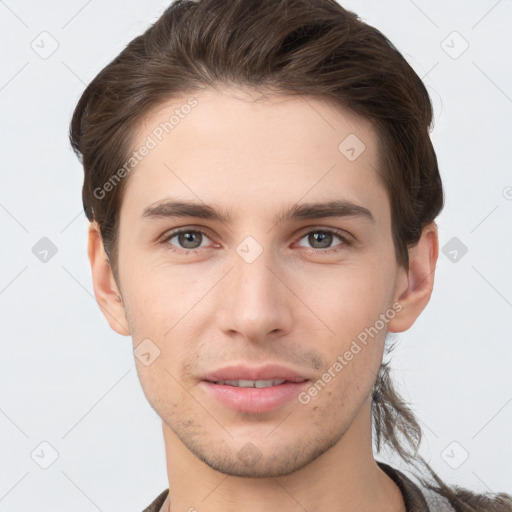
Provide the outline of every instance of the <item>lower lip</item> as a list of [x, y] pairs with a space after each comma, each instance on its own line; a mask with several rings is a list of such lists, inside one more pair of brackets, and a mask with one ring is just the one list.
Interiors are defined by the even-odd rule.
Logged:
[[234, 386], [217, 384], [207, 381], [201, 381], [202, 386], [220, 402], [229, 407], [243, 412], [258, 413], [264, 413], [280, 407], [294, 399], [296, 399], [299, 394], [307, 385], [308, 381], [298, 383], [288, 382], [278, 385], [265, 388], [243, 388]]

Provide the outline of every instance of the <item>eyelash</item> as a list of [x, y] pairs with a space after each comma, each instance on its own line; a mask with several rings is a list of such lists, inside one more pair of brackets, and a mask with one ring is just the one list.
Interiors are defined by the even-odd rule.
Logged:
[[[169, 250], [175, 253], [182, 254], [187, 256], [197, 254], [200, 249], [182, 249], [174, 247], [169, 243], [171, 239], [182, 233], [198, 233], [209, 239], [207, 234], [199, 229], [193, 229], [181, 228], [173, 231], [164, 237], [161, 242], [167, 250]], [[331, 229], [315, 229], [305, 233], [297, 240], [300, 241], [305, 237], [313, 233], [324, 233], [336, 236], [342, 241], [341, 247], [352, 246], [351, 241], [344, 235], [342, 231], [330, 228]], [[309, 254], [329, 254], [339, 252], [343, 248], [336, 248], [340, 246], [335, 246], [334, 248], [318, 249], [304, 247]]]

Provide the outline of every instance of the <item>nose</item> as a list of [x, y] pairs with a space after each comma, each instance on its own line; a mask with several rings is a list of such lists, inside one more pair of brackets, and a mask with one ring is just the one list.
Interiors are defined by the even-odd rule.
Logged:
[[253, 342], [266, 342], [290, 332], [292, 325], [293, 294], [287, 286], [285, 272], [278, 270], [270, 252], [265, 250], [252, 262], [247, 261], [238, 254], [234, 254], [232, 268], [218, 291], [219, 295], [219, 307], [216, 314], [217, 323], [223, 332], [232, 337], [238, 336], [242, 339]]

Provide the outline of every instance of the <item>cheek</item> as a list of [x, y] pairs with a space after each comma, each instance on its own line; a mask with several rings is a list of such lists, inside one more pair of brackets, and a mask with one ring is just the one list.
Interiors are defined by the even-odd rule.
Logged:
[[206, 277], [194, 278], [192, 267], [176, 269], [168, 265], [164, 266], [158, 263], [154, 265], [146, 262], [134, 260], [133, 263], [125, 260], [125, 267], [120, 269], [120, 277], [123, 284], [123, 298], [127, 307], [128, 314], [139, 335], [154, 336], [163, 340], [188, 312], [208, 291], [210, 280], [213, 284], [214, 280]]
[[318, 313], [318, 317], [329, 328], [328, 332], [334, 340], [343, 344], [355, 338], [366, 329], [377, 325], [378, 330], [384, 330], [380, 319], [391, 306], [393, 294], [393, 276], [380, 265], [365, 266], [335, 269], [329, 274], [312, 273], [304, 282], [297, 293], [307, 298], [307, 303], [311, 310]]
[[[325, 335], [317, 334], [323, 338], [318, 340], [318, 349], [322, 351], [328, 365], [319, 377], [319, 381], [312, 393], [318, 393], [318, 399], [311, 399], [314, 405], [326, 404], [333, 399], [338, 403], [339, 410], [359, 404], [371, 393], [382, 359], [388, 323], [395, 313], [391, 306], [393, 281], [389, 271], [383, 272], [384, 266], [378, 265], [370, 266], [366, 265], [362, 268], [352, 268], [324, 280], [325, 286], [309, 295], [312, 310], [320, 312], [320, 319], [330, 328], [321, 331]], [[311, 332], [311, 323], [308, 319], [309, 328], [303, 324], [303, 328]]]
[[181, 381], [182, 366], [184, 362], [193, 360], [200, 348], [196, 341], [202, 337], [196, 334], [202, 321], [198, 316], [204, 306], [203, 300], [215, 282], [211, 276], [200, 279], [191, 279], [192, 270], [185, 272], [183, 268], [178, 272], [174, 269], [148, 265], [144, 267], [136, 265], [137, 271], [125, 272], [123, 292], [126, 297], [125, 303], [135, 351], [140, 343], [141, 349], [148, 340], [155, 345], [158, 356], [148, 367], [136, 360], [138, 374], [144, 388], [158, 392], [162, 386], [177, 393], [170, 393], [176, 397], [181, 394], [180, 387], [176, 385], [176, 379]]

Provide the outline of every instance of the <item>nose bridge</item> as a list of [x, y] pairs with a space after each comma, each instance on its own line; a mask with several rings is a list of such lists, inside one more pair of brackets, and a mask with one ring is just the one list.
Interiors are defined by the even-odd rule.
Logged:
[[225, 285], [221, 290], [220, 307], [218, 311], [218, 319], [223, 331], [236, 331], [245, 338], [253, 340], [261, 340], [266, 338], [272, 333], [279, 331], [287, 331], [290, 326], [291, 317], [286, 296], [286, 290], [275, 275], [276, 269], [274, 254], [270, 248], [265, 248], [252, 237], [247, 237], [238, 246], [232, 258], [232, 268]]
[[247, 260], [244, 256], [250, 256], [253, 249], [244, 255], [240, 255], [241, 248], [234, 259], [233, 279], [236, 281], [235, 288], [239, 297], [243, 297], [249, 301], [254, 301], [257, 305], [262, 298], [266, 298], [265, 303], [269, 303], [276, 291], [276, 278], [273, 269], [275, 265], [270, 250], [264, 251], [253, 260]]

